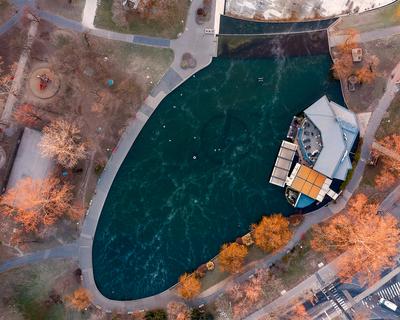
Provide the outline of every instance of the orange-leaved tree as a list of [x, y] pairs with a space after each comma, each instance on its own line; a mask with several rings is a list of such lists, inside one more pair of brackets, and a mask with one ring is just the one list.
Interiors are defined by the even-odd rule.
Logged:
[[72, 186], [66, 183], [62, 183], [58, 178], [52, 177], [41, 180], [35, 180], [30, 177], [28, 177], [18, 181], [15, 186], [7, 191], [1, 198], [2, 214], [14, 218], [12, 219], [21, 225], [24, 232], [38, 232], [43, 227], [54, 224], [57, 220], [64, 216], [67, 216], [75, 220], [80, 218], [81, 210], [72, 206], [73, 190]]
[[185, 273], [179, 277], [178, 290], [179, 295], [186, 299], [191, 299], [198, 295], [200, 292], [201, 288], [201, 284], [199, 280], [195, 275], [196, 274], [189, 274]]
[[346, 281], [351, 279], [356, 273], [362, 283], [371, 283], [379, 279], [380, 272], [384, 268], [393, 266], [395, 262], [394, 258], [398, 253], [398, 244], [400, 240], [400, 231], [396, 218], [390, 214], [380, 215], [377, 214], [378, 205], [369, 203], [366, 195], [362, 194], [358, 194], [350, 201], [349, 206], [345, 213], [342, 213], [334, 217], [325, 224], [313, 227], [313, 238], [311, 242], [312, 248], [317, 251], [324, 253], [328, 259], [334, 257], [339, 254], [338, 263], [339, 276]]
[[90, 304], [90, 295], [87, 289], [81, 287], [81, 288], [76, 289], [72, 294], [66, 297], [66, 300], [72, 308], [73, 308], [80, 311], [84, 310], [88, 308]]
[[394, 174], [393, 174], [384, 167], [375, 178], [375, 187], [380, 191], [386, 191], [392, 187], [395, 183], [396, 182], [396, 178]]
[[179, 302], [171, 301], [171, 302], [167, 304], [167, 308], [168, 320], [189, 320], [191, 319], [191, 315], [190, 310], [186, 304]]
[[333, 75], [336, 79], [340, 79], [344, 78], [346, 79], [352, 74], [353, 70], [353, 65], [352, 56], [349, 54], [342, 54], [341, 56], [334, 59], [334, 61], [333, 66], [332, 64]]
[[396, 134], [392, 134], [392, 135], [387, 136], [378, 142], [382, 145], [391, 150], [392, 150], [397, 153], [400, 154], [400, 135]]
[[235, 243], [229, 244], [224, 244], [221, 248], [218, 258], [219, 264], [221, 271], [225, 271], [231, 273], [235, 273], [240, 272], [243, 266], [244, 260], [248, 253], [248, 250], [246, 246]]
[[26, 103], [17, 107], [13, 114], [14, 119], [20, 124], [24, 126], [30, 127], [34, 127], [37, 126], [43, 121], [42, 116], [38, 109], [31, 104]]
[[255, 243], [258, 246], [262, 249], [268, 252], [273, 252], [277, 250], [286, 245], [292, 236], [292, 232], [289, 228], [289, 223], [288, 219], [284, 217], [280, 214], [274, 214], [270, 216], [263, 216], [261, 221], [257, 224], [252, 225], [253, 230], [252, 233]]
[[55, 120], [43, 129], [43, 135], [39, 145], [41, 151], [44, 156], [53, 157], [56, 159], [59, 164], [66, 168], [72, 168], [76, 166], [80, 160], [85, 159], [87, 155], [87, 147], [80, 134], [80, 130], [74, 123], [64, 120]]
[[310, 315], [308, 313], [306, 309], [303, 304], [297, 304], [292, 310], [290, 314], [290, 319], [293, 320], [303, 320], [312, 319]]
[[343, 34], [345, 34], [346, 38], [342, 43], [337, 46], [337, 50], [341, 53], [343, 54], [348, 53], [346, 54], [351, 54], [351, 50], [358, 47], [359, 38], [360, 34], [358, 30], [354, 28], [350, 28], [343, 31]]
[[376, 71], [374, 71], [371, 67], [367, 66], [363, 66], [363, 67], [355, 72], [356, 77], [357, 77], [359, 82], [369, 84], [373, 82], [377, 75]]

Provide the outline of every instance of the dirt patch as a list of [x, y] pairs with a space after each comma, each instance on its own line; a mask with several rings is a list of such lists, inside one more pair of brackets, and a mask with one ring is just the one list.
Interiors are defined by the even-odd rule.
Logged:
[[176, 0], [146, 1], [147, 5], [145, 8], [134, 10], [129, 10], [119, 6], [113, 8], [113, 2], [118, 0], [101, 0], [98, 5], [94, 22], [96, 27], [103, 28], [119, 32], [145, 35], [175, 39], [179, 33], [183, 32], [190, 2], [189, 0]]
[[364, 47], [367, 53], [371, 55], [377, 56], [380, 62], [377, 67], [378, 77], [371, 85], [367, 86], [359, 93], [360, 99], [351, 99], [351, 104], [354, 108], [358, 103], [363, 110], [373, 111], [371, 105], [375, 104], [383, 94], [388, 80], [392, 71], [397, 64], [397, 60], [392, 58], [398, 55], [400, 43], [400, 36], [395, 36], [390, 38], [364, 43]]
[[[26, 103], [31, 104], [40, 111], [42, 121], [35, 129], [40, 130], [50, 121], [61, 118], [75, 123], [80, 127], [83, 138], [89, 144], [89, 156], [73, 170], [67, 170], [57, 167], [54, 174], [64, 181], [72, 184], [75, 188], [75, 202], [86, 208], [94, 192], [98, 176], [117, 144], [128, 122], [132, 120], [145, 98], [165, 73], [173, 59], [173, 52], [167, 49], [139, 46], [128, 43], [113, 41], [61, 29], [41, 20], [36, 39], [32, 47], [28, 74], [44, 65], [54, 71], [60, 81], [60, 88], [54, 96], [48, 99], [41, 99], [35, 96], [29, 88], [29, 80], [25, 84], [25, 89], [18, 103]], [[52, 247], [61, 243], [71, 242], [78, 237], [81, 224], [67, 220], [62, 220], [48, 228], [44, 238], [32, 237], [19, 244], [19, 248], [26, 252]], [[3, 232], [0, 240], [8, 244], [16, 225], [4, 218]]]
[[[362, 83], [356, 86], [356, 90], [353, 92], [349, 91], [348, 84], [348, 78], [341, 78], [341, 80], [343, 91], [348, 107], [355, 112], [368, 112], [373, 111], [378, 101], [383, 94], [388, 80], [397, 62], [393, 57], [398, 55], [398, 50], [400, 43], [400, 36], [393, 36], [393, 37], [357, 44], [356, 46], [363, 49], [363, 61], [373, 58], [377, 59], [378, 63], [372, 67], [376, 75], [375, 79], [369, 83]], [[363, 67], [363, 62], [353, 64], [353, 74]], [[332, 51], [335, 58], [337, 55], [337, 48], [333, 48]]]
[[11, 18], [16, 12], [16, 8], [7, 0], [0, 0], [0, 25], [1, 25]]
[[85, 0], [50, 0], [52, 1], [44, 0], [38, 0], [37, 5], [40, 9], [62, 16], [66, 18], [78, 21], [82, 20], [83, 9], [85, 5]]

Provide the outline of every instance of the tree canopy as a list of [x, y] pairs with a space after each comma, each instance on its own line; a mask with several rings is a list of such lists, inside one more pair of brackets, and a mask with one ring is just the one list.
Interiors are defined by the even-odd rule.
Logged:
[[318, 225], [313, 228], [313, 238], [311, 242], [312, 248], [317, 251], [324, 253], [328, 259], [333, 257], [339, 253], [341, 255], [338, 261], [339, 276], [345, 280], [349, 280], [357, 273], [358, 278], [362, 283], [373, 282], [377, 280], [383, 268], [392, 267], [394, 264], [394, 257], [398, 254], [398, 250], [397, 246], [400, 240], [400, 231], [395, 217], [390, 214], [380, 215], [377, 214], [378, 205], [369, 203], [366, 195], [362, 194], [358, 194], [350, 201], [349, 206], [345, 213], [342, 213], [334, 217], [327, 223], [323, 225]]
[[72, 168], [76, 166], [80, 160], [85, 159], [87, 155], [87, 149], [86, 145], [82, 140], [80, 133], [80, 129], [74, 124], [65, 120], [55, 120], [43, 129], [43, 136], [39, 144], [39, 146], [43, 155], [49, 157], [54, 157], [60, 165], [66, 168]]
[[218, 258], [219, 264], [221, 271], [225, 271], [231, 273], [235, 273], [240, 272], [243, 266], [244, 260], [248, 253], [248, 250], [246, 246], [235, 243], [225, 244], [221, 247], [221, 250]]
[[81, 213], [79, 209], [75, 208], [71, 205], [73, 194], [71, 185], [62, 182], [57, 178], [51, 177], [44, 180], [33, 180], [30, 176], [18, 181], [14, 187], [10, 189], [1, 197], [2, 213], [13, 218], [13, 220], [22, 225], [23, 232], [38, 232], [42, 227], [52, 225], [63, 216], [67, 216], [75, 220], [79, 218]]
[[185, 274], [181, 275], [179, 279], [178, 288], [178, 292], [183, 298], [187, 299], [191, 299], [198, 295], [200, 292], [201, 288], [201, 284], [198, 278], [193, 274], [189, 274], [185, 273]]
[[90, 304], [90, 295], [87, 289], [81, 287], [76, 290], [70, 295], [66, 297], [66, 299], [72, 308], [81, 311], [87, 308]]
[[284, 217], [280, 214], [274, 214], [270, 216], [264, 216], [258, 225], [254, 224], [252, 234], [256, 245], [265, 251], [269, 252], [273, 252], [279, 249], [288, 243], [292, 236], [292, 233], [289, 228], [289, 223], [288, 219]]

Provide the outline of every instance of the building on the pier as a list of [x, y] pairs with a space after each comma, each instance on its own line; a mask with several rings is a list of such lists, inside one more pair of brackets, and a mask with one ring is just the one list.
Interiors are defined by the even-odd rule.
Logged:
[[286, 196], [292, 205], [299, 208], [304, 208], [316, 202], [321, 203], [327, 196], [335, 200], [339, 194], [330, 188], [333, 180], [344, 181], [352, 167], [352, 157], [351, 153], [359, 135], [359, 127], [354, 113], [323, 96], [319, 100], [303, 111], [302, 115], [294, 118], [290, 127], [287, 138], [290, 141], [283, 141], [270, 179], [270, 183], [286, 188]]

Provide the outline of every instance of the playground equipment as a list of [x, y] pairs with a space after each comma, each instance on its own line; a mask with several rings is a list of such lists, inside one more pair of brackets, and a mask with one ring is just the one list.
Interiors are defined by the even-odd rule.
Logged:
[[44, 73], [45, 74], [40, 74], [36, 76], [40, 81], [39, 82], [39, 89], [42, 91], [46, 89], [51, 82], [51, 79]]

